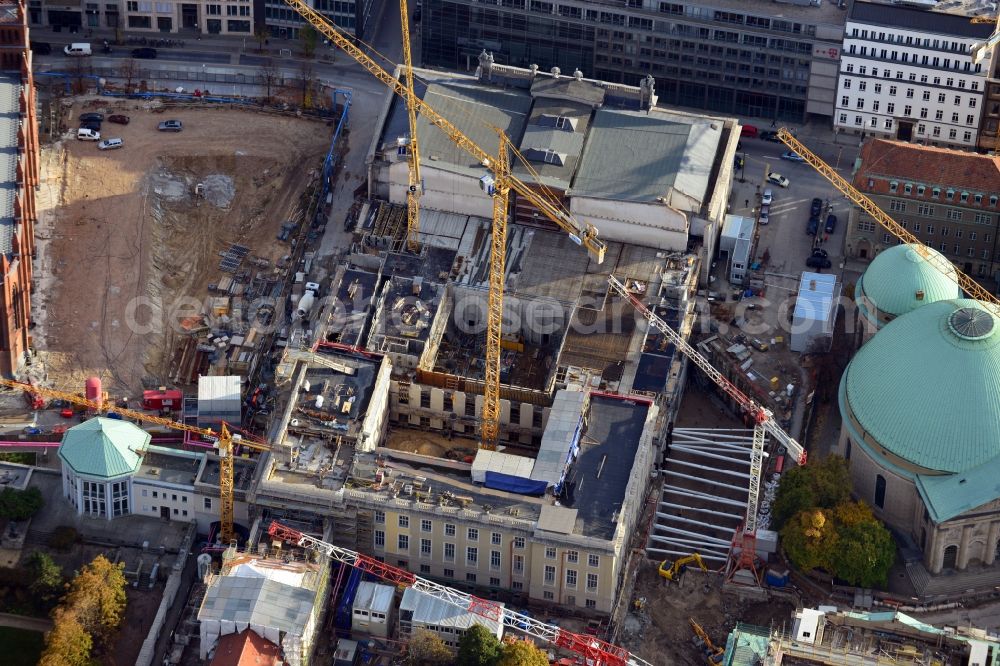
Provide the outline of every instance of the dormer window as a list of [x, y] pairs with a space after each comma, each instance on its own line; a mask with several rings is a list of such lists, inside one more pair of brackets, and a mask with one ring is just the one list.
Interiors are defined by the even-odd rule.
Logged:
[[898, 182], [896, 181], [890, 181], [890, 184], [889, 189], [890, 193], [896, 193], [898, 189]]

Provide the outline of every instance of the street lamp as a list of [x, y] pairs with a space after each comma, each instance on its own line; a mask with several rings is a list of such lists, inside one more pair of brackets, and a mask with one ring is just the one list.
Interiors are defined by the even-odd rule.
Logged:
[[741, 164], [741, 171], [740, 182], [741, 184], [746, 182], [745, 175], [745, 171], [746, 155], [745, 150], [742, 155]]

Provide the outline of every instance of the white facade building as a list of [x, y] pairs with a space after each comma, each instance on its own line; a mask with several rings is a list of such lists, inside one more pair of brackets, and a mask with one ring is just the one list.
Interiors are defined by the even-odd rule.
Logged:
[[875, 136], [956, 148], [975, 149], [981, 119], [988, 66], [972, 63], [971, 47], [974, 42], [983, 40], [992, 32], [992, 25], [970, 23], [968, 16], [874, 2], [853, 2], [847, 19], [834, 118], [835, 131], [860, 136]]

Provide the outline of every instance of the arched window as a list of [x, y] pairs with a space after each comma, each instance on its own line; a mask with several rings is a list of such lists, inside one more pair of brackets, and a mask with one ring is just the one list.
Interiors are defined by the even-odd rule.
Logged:
[[950, 569], [952, 570], [956, 568], [958, 551], [958, 545], [952, 545], [945, 548], [942, 566], [943, 569]]
[[881, 475], [877, 475], [875, 484], [874, 503], [877, 508], [884, 508], [886, 488], [886, 479]]

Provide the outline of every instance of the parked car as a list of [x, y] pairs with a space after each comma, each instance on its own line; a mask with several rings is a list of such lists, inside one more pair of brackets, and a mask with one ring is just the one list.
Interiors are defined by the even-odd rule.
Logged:
[[804, 158], [793, 151], [787, 151], [781, 154], [781, 159], [800, 163], [805, 162], [805, 158]]
[[807, 234], [812, 235], [817, 235], [820, 221], [818, 216], [811, 216], [807, 225]]
[[817, 247], [812, 249], [812, 253], [811, 256], [818, 257], [827, 258], [828, 254], [827, 250]]
[[123, 148], [124, 142], [122, 138], [111, 138], [109, 139], [103, 140], [98, 143], [98, 150], [110, 150]]
[[810, 256], [806, 261], [807, 267], [824, 269], [822, 268], [830, 268], [832, 265], [831, 261], [826, 257], [814, 256]]
[[834, 232], [837, 222], [837, 218], [834, 214], [829, 214], [826, 219], [825, 226], [825, 232], [829, 234]]
[[145, 47], [131, 50], [131, 57], [138, 59], [157, 59], [157, 50], [153, 48]]
[[100, 132], [89, 128], [82, 127], [78, 129], [77, 136], [77, 140], [88, 141], [100, 141]]
[[87, 129], [99, 132], [101, 129], [101, 123], [94, 121], [88, 121], [80, 123], [80, 128]]
[[759, 133], [758, 127], [751, 125], [743, 125], [741, 128], [741, 137], [756, 138]]
[[128, 125], [130, 121], [130, 117], [126, 115], [119, 114], [115, 114], [108, 117], [108, 122], [124, 125]]
[[81, 57], [92, 56], [92, 51], [90, 43], [72, 43], [64, 47], [63, 51], [66, 56]]
[[765, 131], [760, 133], [759, 138], [763, 140], [777, 143], [781, 143], [781, 141], [778, 137], [778, 133], [773, 131]]
[[773, 172], [768, 174], [767, 181], [771, 183], [779, 186], [783, 188], [787, 188], [790, 184], [789, 180], [785, 177], [778, 173]]
[[770, 188], [766, 188], [763, 192], [761, 201], [762, 205], [768, 206], [772, 203], [773, 199], [773, 193]]
[[810, 212], [810, 216], [818, 217], [822, 211], [823, 203], [822, 199], [818, 198], [814, 198], [811, 203]]
[[763, 205], [760, 210], [759, 218], [759, 222], [761, 225], [765, 225], [769, 224], [769, 206]]
[[103, 122], [105, 117], [103, 113], [89, 112], [80, 115], [79, 120], [82, 122]]
[[30, 41], [30, 48], [35, 54], [40, 55], [47, 55], [51, 54], [52, 49], [50, 44], [46, 42], [42, 42]]
[[182, 122], [179, 120], [169, 120], [158, 123], [158, 131], [178, 132], [182, 131]]

